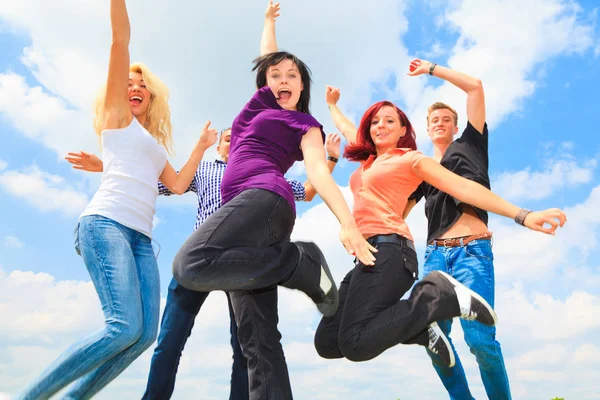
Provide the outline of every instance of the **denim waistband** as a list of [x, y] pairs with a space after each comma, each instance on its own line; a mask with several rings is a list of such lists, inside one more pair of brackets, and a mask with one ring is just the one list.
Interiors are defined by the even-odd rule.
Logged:
[[381, 243], [392, 243], [399, 244], [403, 247], [406, 247], [416, 251], [413, 241], [410, 240], [404, 237], [394, 233], [390, 234], [384, 234], [372, 236], [367, 239], [370, 244], [374, 246]]

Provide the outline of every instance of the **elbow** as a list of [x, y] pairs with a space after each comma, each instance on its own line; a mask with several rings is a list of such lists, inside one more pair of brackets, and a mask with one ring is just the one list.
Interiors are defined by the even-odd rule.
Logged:
[[470, 89], [470, 91], [483, 91], [483, 85], [481, 80], [477, 78], [475, 78]]
[[314, 198], [316, 194], [316, 192], [314, 193], [306, 193], [304, 201], [307, 202], [311, 202]]
[[181, 188], [180, 188], [176, 186], [169, 190], [174, 194], [177, 195], [181, 195], [185, 193], [185, 189]]

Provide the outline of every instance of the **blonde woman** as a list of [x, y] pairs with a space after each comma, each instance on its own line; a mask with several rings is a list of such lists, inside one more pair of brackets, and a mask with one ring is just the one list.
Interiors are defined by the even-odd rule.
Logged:
[[77, 232], [76, 249], [83, 258], [99, 297], [105, 317], [105, 326], [74, 344], [67, 350], [15, 399], [47, 399], [73, 382], [64, 395], [66, 399], [89, 399], [115, 378], [153, 343], [157, 335], [160, 296], [158, 267], [151, 244], [152, 223], [158, 191], [156, 183], [157, 178], [174, 193], [181, 194], [188, 188], [206, 148], [210, 147], [216, 140], [217, 132], [207, 123], [188, 161], [178, 175], [166, 158], [171, 146], [171, 129], [167, 87], [142, 64], [130, 65], [129, 54], [130, 25], [124, 0], [110, 0], [110, 11], [112, 30], [112, 41], [106, 89], [96, 102], [95, 128], [100, 137], [104, 167], [101, 185], [80, 218]]

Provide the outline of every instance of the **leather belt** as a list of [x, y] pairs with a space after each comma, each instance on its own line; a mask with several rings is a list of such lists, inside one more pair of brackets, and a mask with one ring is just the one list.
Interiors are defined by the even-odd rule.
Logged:
[[404, 237], [394, 233], [392, 234], [384, 234], [372, 236], [367, 239], [370, 244], [374, 246], [381, 243], [392, 243], [399, 244], [404, 247], [407, 247], [415, 251], [414, 243], [410, 240]]
[[437, 239], [432, 241], [431, 244], [436, 246], [449, 247], [458, 247], [465, 246], [469, 243], [475, 240], [492, 240], [492, 232], [484, 232], [482, 233], [461, 237], [442, 239]]

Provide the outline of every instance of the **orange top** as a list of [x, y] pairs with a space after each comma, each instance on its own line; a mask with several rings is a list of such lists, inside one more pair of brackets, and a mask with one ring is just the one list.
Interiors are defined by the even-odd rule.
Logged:
[[361, 166], [350, 176], [350, 186], [354, 199], [353, 215], [359, 230], [365, 238], [375, 235], [395, 233], [413, 241], [408, 226], [402, 216], [409, 197], [422, 181], [413, 173], [413, 167], [425, 157], [421, 152], [412, 150], [408, 148], [392, 148], [379, 157], [372, 156], [361, 164]]

